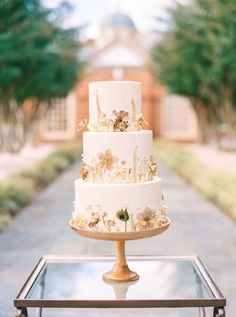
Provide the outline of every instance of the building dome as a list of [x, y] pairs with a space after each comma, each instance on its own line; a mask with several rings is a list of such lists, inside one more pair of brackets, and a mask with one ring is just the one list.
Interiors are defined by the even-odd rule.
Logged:
[[124, 27], [134, 29], [136, 29], [135, 26], [134, 22], [130, 17], [129, 15], [123, 13], [117, 12], [118, 13], [111, 14], [106, 17], [103, 21], [102, 23], [102, 27]]

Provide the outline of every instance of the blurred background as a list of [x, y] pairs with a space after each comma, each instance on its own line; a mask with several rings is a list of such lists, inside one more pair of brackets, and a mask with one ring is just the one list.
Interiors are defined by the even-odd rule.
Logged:
[[[62, 232], [73, 200], [73, 180], [78, 177], [79, 162], [82, 151], [82, 130], [78, 131], [79, 122], [88, 118], [88, 83], [92, 81], [113, 80], [134, 80], [142, 83], [142, 99], [143, 113], [155, 138], [153, 150], [160, 167], [160, 175], [165, 181], [164, 185], [171, 218], [176, 226], [163, 241], [169, 254], [203, 254], [223, 290], [230, 297], [231, 309], [229, 313], [233, 314], [233, 306], [236, 302], [236, 233], [235, 229], [236, 211], [236, 21], [236, 0], [230, 0], [82, 0], [0, 0], [0, 232], [0, 249], [2, 256], [0, 267], [8, 290], [4, 296], [11, 298], [27, 272], [22, 269], [9, 287], [8, 280], [10, 275], [9, 268], [13, 269], [16, 262], [18, 245], [13, 238], [15, 234], [29, 252], [27, 263], [21, 263], [26, 269], [32, 266], [32, 262], [45, 251], [65, 252], [65, 250], [73, 252], [73, 233], [64, 233], [68, 243], [64, 249], [57, 242], [60, 232], [54, 232], [53, 243], [44, 246], [39, 233], [34, 236], [38, 229], [37, 220], [55, 216], [53, 208], [57, 208], [61, 216], [50, 221], [58, 223]], [[44, 235], [52, 234], [49, 222], [45, 227]], [[144, 244], [136, 244], [135, 250], [146, 250]], [[226, 268], [232, 277], [231, 281], [223, 274]], [[161, 253], [163, 249], [153, 250], [148, 253]], [[23, 220], [27, 218], [27, 226], [22, 228]], [[69, 169], [66, 173], [53, 182], [61, 173]], [[6, 304], [5, 311], [9, 311], [10, 305]], [[56, 198], [61, 202], [54, 206]]]

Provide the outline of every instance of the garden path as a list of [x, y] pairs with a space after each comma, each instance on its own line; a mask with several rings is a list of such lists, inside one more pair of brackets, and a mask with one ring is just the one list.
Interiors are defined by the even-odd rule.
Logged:
[[[5, 232], [0, 235], [0, 317], [14, 317], [13, 300], [33, 266], [42, 254], [114, 254], [114, 246], [111, 242], [91, 240], [80, 237], [69, 228], [68, 224], [73, 206], [74, 192], [74, 179], [78, 177], [79, 163], [77, 163], [63, 174], [36, 198], [32, 204], [22, 210]], [[211, 203], [206, 200], [185, 182], [160, 163], [160, 175], [164, 181], [164, 190], [169, 209], [169, 216], [172, 222], [171, 226], [163, 235], [148, 239], [134, 241], [127, 243], [127, 254], [136, 254], [179, 255], [198, 254], [206, 264], [216, 282], [228, 300], [227, 317], [235, 317], [236, 294], [236, 226], [227, 216], [222, 213]]]
[[25, 146], [20, 152], [15, 154], [9, 153], [0, 153], [0, 181], [3, 180], [13, 173], [17, 173], [24, 169], [29, 167], [30, 166], [35, 164], [41, 160], [45, 158], [52, 152], [56, 149], [56, 146], [51, 144], [42, 144], [36, 147], [26, 146]]
[[236, 152], [234, 151], [226, 151], [220, 150], [215, 147], [210, 145], [194, 144], [189, 144], [185, 147], [194, 154], [202, 163], [206, 165], [227, 173], [231, 175], [236, 175]]

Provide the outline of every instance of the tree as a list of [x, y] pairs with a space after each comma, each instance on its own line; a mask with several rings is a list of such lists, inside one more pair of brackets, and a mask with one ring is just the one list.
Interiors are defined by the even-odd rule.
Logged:
[[81, 69], [83, 65], [78, 58], [79, 46], [74, 29], [62, 29], [51, 17], [53, 12], [43, 7], [38, 0], [19, 1], [9, 0], [0, 2], [0, 114], [1, 126], [0, 130], [1, 140], [1, 149], [11, 151], [19, 151], [26, 142], [28, 141], [36, 127], [38, 122], [44, 113], [52, 104], [53, 99], [65, 97], [78, 79], [78, 73]]
[[217, 139], [219, 132], [219, 122], [223, 121], [228, 123], [232, 132], [236, 129], [235, 120], [235, 102], [234, 89], [236, 76], [234, 63], [236, 51], [235, 32], [236, 22], [235, 17], [236, 3], [227, 0], [223, 1], [217, 0], [198, 0], [194, 4], [186, 6], [180, 5], [170, 11], [171, 22], [167, 30], [162, 34], [162, 38], [153, 49], [152, 54], [152, 64], [156, 78], [165, 84], [171, 92], [186, 96], [190, 98], [197, 115], [202, 134], [202, 139], [206, 141], [214, 133]]

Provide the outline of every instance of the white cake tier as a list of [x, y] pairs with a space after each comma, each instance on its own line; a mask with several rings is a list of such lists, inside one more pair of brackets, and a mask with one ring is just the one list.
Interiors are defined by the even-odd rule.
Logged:
[[152, 229], [161, 225], [166, 221], [165, 207], [162, 203], [161, 179], [155, 176], [155, 179], [147, 182], [127, 184], [104, 184], [86, 183], [81, 179], [75, 180], [75, 207], [74, 216], [78, 221], [78, 225], [85, 230], [108, 231], [114, 232], [147, 230], [148, 229]]
[[152, 155], [152, 144], [153, 140], [152, 135], [152, 131], [148, 130], [144, 130], [142, 131], [132, 131], [120, 133], [114, 132], [84, 132], [83, 137], [83, 161], [81, 165], [81, 176], [85, 181], [99, 183], [115, 183], [136, 182], [140, 182], [152, 180], [157, 171], [157, 167]]
[[89, 120], [88, 129], [94, 131], [110, 131], [141, 130], [144, 122], [141, 112], [141, 85], [139, 82], [127, 81], [102, 81], [100, 82], [93, 82], [89, 84]]

